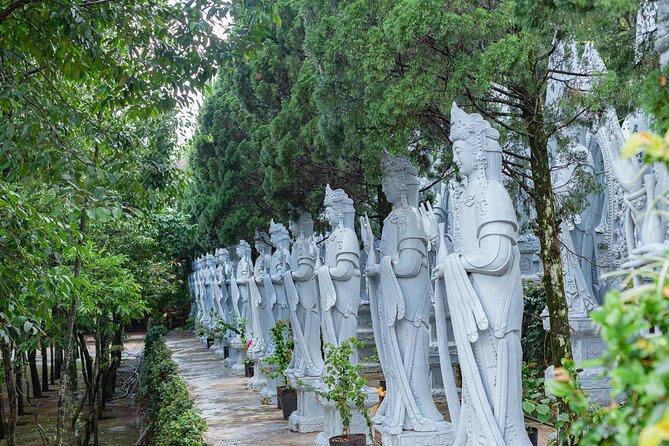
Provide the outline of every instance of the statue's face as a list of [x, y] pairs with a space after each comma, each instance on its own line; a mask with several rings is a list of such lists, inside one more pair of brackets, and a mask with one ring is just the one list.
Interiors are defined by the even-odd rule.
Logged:
[[295, 222], [296, 221], [291, 221], [289, 227], [291, 234], [295, 237], [299, 237], [299, 236], [301, 232], [300, 228], [299, 223]]
[[325, 214], [326, 219], [330, 224], [333, 227], [337, 225], [338, 225], [339, 219], [338, 215], [332, 207], [326, 207]]
[[382, 181], [382, 190], [387, 200], [391, 203], [395, 203], [399, 200], [400, 196], [400, 191], [389, 176], [385, 176]]
[[475, 156], [471, 146], [464, 140], [458, 140], [453, 144], [454, 160], [461, 174], [468, 177], [475, 169]]
[[242, 245], [238, 245], [236, 248], [236, 254], [238, 257], [242, 257], [244, 254], [245, 249], [244, 248]]

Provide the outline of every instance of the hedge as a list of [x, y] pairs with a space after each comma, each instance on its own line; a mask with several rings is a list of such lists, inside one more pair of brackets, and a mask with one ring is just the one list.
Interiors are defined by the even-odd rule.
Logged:
[[147, 332], [145, 339], [144, 359], [140, 375], [140, 397], [145, 409], [144, 425], [148, 427], [145, 444], [149, 446], [206, 446], [202, 436], [207, 429], [207, 425], [196, 408], [193, 400], [189, 394], [186, 383], [177, 373], [176, 363], [171, 359], [171, 352], [167, 347], [164, 340], [167, 329], [163, 326], [152, 326]]

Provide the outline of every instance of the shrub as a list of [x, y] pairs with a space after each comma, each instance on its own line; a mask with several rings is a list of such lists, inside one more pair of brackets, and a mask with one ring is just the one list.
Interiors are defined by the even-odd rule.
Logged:
[[165, 344], [164, 336], [167, 332], [166, 327], [159, 325], [151, 324], [145, 338], [144, 358], [140, 378], [140, 396], [145, 408], [145, 424], [149, 426], [145, 444], [152, 446], [206, 446], [202, 436], [208, 427], [195, 407], [193, 400], [188, 393], [187, 384], [178, 376], [176, 363], [171, 359], [171, 353]]

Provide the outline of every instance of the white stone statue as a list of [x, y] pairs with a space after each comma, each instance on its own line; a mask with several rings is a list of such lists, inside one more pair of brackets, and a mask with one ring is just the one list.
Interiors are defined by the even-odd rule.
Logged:
[[316, 284], [314, 275], [317, 255], [317, 250], [313, 236], [313, 221], [308, 213], [302, 212], [297, 221], [291, 222], [290, 229], [296, 239], [292, 246], [290, 258], [291, 270], [284, 273], [284, 280], [294, 340], [294, 350], [290, 365], [286, 373], [299, 378], [308, 377], [320, 377], [323, 370], [323, 360], [321, 351], [320, 330], [320, 317], [316, 292]]
[[253, 265], [251, 259], [251, 246], [244, 240], [240, 240], [236, 248], [236, 253], [239, 260], [237, 266], [236, 274], [231, 277], [231, 296], [233, 304], [241, 321], [245, 321], [246, 329], [244, 335], [245, 338], [250, 339], [250, 313], [249, 290], [249, 281], [253, 276]]
[[301, 212], [297, 221], [292, 221], [290, 225], [291, 234], [295, 237], [290, 256], [291, 269], [283, 274], [293, 335], [294, 347], [290, 365], [285, 372], [291, 386], [297, 389], [297, 410], [290, 415], [289, 426], [291, 430], [302, 433], [321, 431], [324, 426], [324, 408], [316, 402], [313, 388], [319, 385], [324, 365], [321, 350], [321, 328], [315, 277], [315, 270], [318, 253], [313, 234], [313, 221], [308, 213]]
[[[486, 445], [527, 446], [531, 444], [525, 430], [522, 402], [521, 366], [522, 354], [520, 339], [523, 308], [523, 299], [517, 240], [518, 225], [513, 204], [502, 183], [502, 151], [498, 141], [499, 133], [478, 114], [470, 115], [459, 109], [454, 102], [451, 114], [451, 136], [455, 161], [466, 183], [453, 197], [453, 237], [455, 252], [441, 257], [445, 261], [435, 267], [434, 278], [443, 278], [449, 307], [462, 375], [462, 408], [453, 408], [461, 413], [456, 428], [455, 445]], [[430, 237], [437, 237], [432, 230]]]
[[237, 327], [241, 332], [234, 335], [230, 342], [230, 355], [228, 363], [233, 373], [242, 375], [245, 370], [244, 362], [246, 359], [247, 341], [251, 339], [249, 289], [249, 281], [253, 279], [253, 266], [251, 260], [251, 246], [244, 240], [240, 240], [236, 248], [236, 254], [239, 259], [236, 270], [236, 274], [231, 274], [230, 283], [230, 299], [236, 315], [237, 315]]
[[213, 285], [214, 297], [216, 308], [217, 317], [222, 320], [229, 323], [232, 318], [229, 312], [228, 301], [229, 296], [225, 282], [227, 274], [226, 271], [226, 261], [229, 262], [229, 254], [227, 250], [222, 248], [220, 248], [215, 251], [216, 263], [216, 267], [214, 271], [214, 281]]
[[355, 212], [352, 201], [342, 189], [333, 190], [327, 185], [324, 203], [326, 208], [325, 215], [332, 228], [331, 233], [325, 243], [325, 254], [324, 263], [318, 270], [317, 275], [321, 306], [321, 319], [324, 342], [334, 345], [339, 345], [343, 341], [356, 336], [358, 307], [360, 302], [360, 276], [359, 261], [360, 251], [358, 239], [354, 227]]
[[626, 160], [621, 158], [620, 153], [624, 139], [623, 131], [615, 117], [615, 111], [610, 109], [607, 116], [607, 136], [609, 144], [604, 144], [612, 161], [613, 173], [625, 192], [624, 201], [626, 207], [624, 217], [624, 224], [627, 253], [631, 258], [622, 267], [639, 267], [649, 262], [647, 256], [663, 257], [665, 249], [669, 249], [666, 212], [669, 207], [666, 194], [669, 190], [669, 180], [666, 167], [658, 162], [648, 168], [642, 164], [636, 156]]
[[253, 280], [249, 282], [249, 292], [251, 304], [251, 314], [253, 339], [249, 351], [255, 358], [259, 359], [267, 354], [267, 350], [269, 342], [269, 329], [274, 326], [273, 316], [271, 310], [274, 303], [271, 295], [268, 297], [268, 291], [273, 295], [273, 289], [266, 289], [269, 267], [269, 263], [271, 259], [271, 247], [268, 242], [269, 238], [266, 233], [256, 232], [255, 241], [255, 246], [258, 256], [255, 262], [253, 273]]
[[203, 273], [203, 279], [205, 287], [204, 310], [204, 315], [203, 324], [208, 334], [213, 329], [213, 325], [216, 315], [215, 293], [214, 289], [216, 261], [215, 257], [211, 254], [207, 254], [205, 258], [205, 265]]
[[[592, 282], [588, 282], [581, 260], [582, 251], [575, 248], [574, 235], [581, 235], [577, 229], [578, 224], [581, 223], [581, 214], [563, 217], [560, 227], [561, 257], [563, 269], [563, 277], [565, 296], [567, 300], [570, 317], [586, 318], [590, 312], [599, 306], [597, 299], [593, 291]], [[581, 186], [575, 177], [576, 165], [558, 155], [555, 165], [560, 166], [554, 173], [553, 180], [553, 189], [559, 197], [565, 197], [579, 192], [575, 189]], [[587, 160], [589, 154], [586, 148], [578, 143], [572, 142], [568, 149], [570, 153], [579, 153]], [[590, 226], [589, 231], [594, 233], [594, 227]], [[592, 166], [592, 162], [588, 162], [588, 166]], [[592, 278], [590, 273], [587, 278]], [[593, 268], [589, 267], [588, 272]]]
[[[358, 320], [358, 311], [360, 303], [360, 247], [354, 227], [355, 210], [352, 201], [342, 189], [332, 190], [328, 184], [326, 188], [324, 203], [326, 208], [325, 216], [331, 227], [331, 232], [325, 243], [324, 264], [319, 267], [320, 259], [316, 265], [321, 317], [321, 326], [323, 342], [338, 346], [344, 341], [357, 336]], [[317, 446], [329, 445], [329, 438], [343, 433], [338, 411], [332, 402], [319, 397], [318, 403], [323, 407], [324, 413], [323, 431], [317, 437], [315, 442]], [[364, 418], [351, 402], [349, 406], [352, 413], [350, 433], [369, 433]], [[365, 405], [368, 409], [378, 401], [378, 395], [375, 389], [366, 387], [361, 390], [365, 393]], [[358, 359], [355, 355], [349, 360], [356, 365]], [[317, 251], [314, 242], [311, 250]]]
[[272, 219], [269, 230], [271, 242], [275, 249], [272, 255], [269, 268], [269, 271], [276, 298], [272, 309], [275, 322], [276, 321], [288, 319], [288, 313], [286, 295], [284, 284], [283, 274], [290, 269], [290, 235], [284, 225], [280, 223], [275, 223]]
[[[416, 432], [434, 432], [451, 430], [434, 404], [429, 375], [429, 351], [430, 333], [429, 326], [431, 286], [428, 267], [427, 248], [428, 241], [418, 208], [418, 171], [407, 159], [394, 157], [384, 152], [382, 159], [383, 176], [382, 189], [393, 209], [384, 222], [381, 243], [380, 262], [375, 264], [369, 256], [366, 274], [370, 278], [368, 291], [375, 330], [376, 344], [387, 385], [387, 393], [374, 420], [377, 430], [384, 435], [401, 436], [412, 435]], [[371, 244], [369, 240], [365, 240], [366, 247]], [[446, 440], [446, 435], [438, 441]]]

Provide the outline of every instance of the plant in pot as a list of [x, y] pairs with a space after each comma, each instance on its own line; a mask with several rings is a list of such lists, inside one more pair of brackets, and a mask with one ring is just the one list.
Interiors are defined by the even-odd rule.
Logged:
[[292, 356], [293, 344], [292, 329], [289, 321], [279, 320], [271, 330], [271, 334], [275, 347], [273, 354], [264, 359], [270, 366], [264, 370], [269, 379], [281, 378], [281, 385], [277, 385], [277, 406], [283, 410], [284, 419], [288, 419], [291, 413], [297, 409], [297, 395], [296, 390], [289, 385], [285, 372], [291, 362]]
[[355, 365], [351, 360], [362, 343], [351, 337], [337, 346], [325, 343], [325, 372], [322, 379], [323, 387], [313, 389], [317, 396], [330, 400], [338, 411], [341, 419], [343, 435], [334, 436], [329, 439], [330, 446], [365, 446], [367, 434], [351, 434], [350, 428], [353, 417], [350, 402], [364, 418], [369, 429], [369, 435], [372, 439], [372, 422], [367, 407], [365, 406], [366, 396], [364, 389], [366, 382], [359, 374], [363, 367], [359, 364]]

